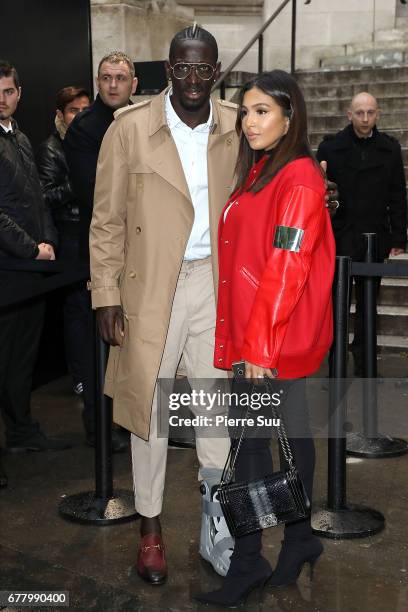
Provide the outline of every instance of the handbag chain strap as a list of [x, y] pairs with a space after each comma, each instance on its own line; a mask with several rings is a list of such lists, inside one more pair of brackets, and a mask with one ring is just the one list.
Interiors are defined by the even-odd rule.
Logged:
[[[271, 410], [273, 418], [280, 421], [277, 429], [278, 439], [285, 459], [289, 467], [289, 471], [294, 472], [296, 468], [293, 455], [286, 431], [284, 421], [281, 414], [280, 415], [272, 401], [272, 391], [269, 380], [265, 377], [264, 382], [265, 385], [271, 398]], [[248, 406], [244, 420], [244, 422], [238, 442], [234, 452], [232, 445], [231, 445], [221, 478], [220, 485], [229, 484], [232, 480], [236, 462], [244, 437], [247, 421], [251, 408]], [[255, 385], [251, 385], [250, 393], [251, 395]]]

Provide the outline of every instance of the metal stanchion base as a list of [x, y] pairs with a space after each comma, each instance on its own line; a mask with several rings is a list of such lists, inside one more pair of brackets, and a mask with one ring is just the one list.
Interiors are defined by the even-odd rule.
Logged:
[[139, 518], [134, 505], [134, 494], [129, 491], [119, 489], [114, 491], [111, 498], [97, 498], [94, 491], [80, 493], [65, 497], [60, 503], [58, 509], [60, 515], [64, 518], [71, 521], [82, 523], [98, 525], [110, 525], [116, 523], [130, 521]]
[[367, 438], [361, 433], [354, 434], [350, 434], [347, 438], [347, 455], [371, 458], [382, 458], [398, 456], [408, 453], [408, 442], [399, 438], [394, 438], [378, 434], [378, 436], [374, 438]]
[[324, 505], [314, 511], [312, 515], [312, 524], [313, 532], [317, 535], [333, 539], [348, 539], [361, 538], [374, 535], [384, 529], [385, 523], [385, 518], [380, 512], [363, 506], [348, 504], [345, 508], [335, 511], [330, 509]]

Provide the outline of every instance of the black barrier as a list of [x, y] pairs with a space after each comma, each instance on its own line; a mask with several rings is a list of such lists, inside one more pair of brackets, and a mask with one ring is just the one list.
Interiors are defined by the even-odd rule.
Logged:
[[364, 537], [377, 533], [384, 528], [385, 519], [380, 512], [363, 506], [348, 504], [346, 498], [346, 437], [347, 425], [346, 421], [347, 403], [347, 367], [349, 299], [351, 259], [347, 257], [336, 257], [336, 271], [333, 289], [334, 309], [334, 336], [330, 364], [329, 406], [330, 413], [329, 424], [328, 458], [328, 493], [327, 504], [323, 504], [312, 514], [312, 527], [314, 532], [320, 536], [336, 539], [348, 539]]
[[[99, 525], [107, 525], [132, 520], [138, 518], [134, 505], [133, 492], [113, 489], [112, 450], [112, 412], [111, 401], [103, 392], [104, 379], [108, 352], [108, 347], [99, 336], [94, 324], [94, 340], [96, 359], [96, 426], [95, 449], [95, 490], [64, 497], [58, 508], [60, 515], [68, 520]], [[0, 258], [0, 271], [16, 271], [16, 278], [3, 288], [0, 298], [0, 307], [7, 307], [69, 285], [89, 279], [89, 265], [82, 263], [76, 263], [74, 268], [67, 268], [67, 263], [56, 261], [18, 260], [6, 258]], [[34, 273], [31, 279], [25, 275], [24, 283], [18, 282], [18, 272]], [[41, 278], [40, 274], [50, 274]]]
[[68, 520], [83, 523], [89, 523], [102, 526], [133, 520], [139, 517], [135, 509], [133, 493], [122, 489], [113, 490], [112, 447], [112, 402], [103, 392], [104, 380], [108, 354], [108, 347], [99, 336], [94, 316], [94, 329], [96, 362], [96, 425], [95, 448], [95, 492], [91, 491], [84, 492], [65, 497], [59, 504], [59, 512], [62, 517]]
[[[377, 290], [378, 282], [374, 276], [363, 276], [363, 302], [364, 306], [363, 331], [363, 432], [349, 434], [347, 442], [347, 453], [352, 456], [356, 456], [368, 458], [384, 458], [402, 455], [408, 453], [408, 443], [402, 439], [383, 435], [378, 432], [377, 367]], [[373, 233], [363, 234], [365, 242], [365, 262], [369, 264], [374, 263], [377, 257], [377, 235]]]

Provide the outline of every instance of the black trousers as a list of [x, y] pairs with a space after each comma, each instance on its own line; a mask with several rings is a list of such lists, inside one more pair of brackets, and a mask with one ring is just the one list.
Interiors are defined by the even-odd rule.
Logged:
[[[315, 464], [315, 448], [313, 439], [311, 434], [305, 388], [306, 382], [303, 378], [295, 381], [272, 381], [273, 392], [284, 391], [281, 395], [282, 400], [278, 410], [284, 419], [286, 430], [297, 468], [311, 503], [313, 490], [313, 479]], [[240, 448], [235, 469], [235, 481], [247, 481], [260, 478], [274, 471], [270, 443], [272, 437], [276, 437], [276, 431], [272, 427], [260, 429], [256, 428], [248, 428]], [[240, 566], [240, 571], [244, 571], [252, 565], [261, 551], [261, 543], [262, 531], [252, 534], [237, 538], [234, 553], [235, 562]], [[310, 518], [286, 524], [284, 530], [284, 538], [293, 540], [309, 538], [312, 534]], [[255, 393], [267, 393], [266, 387], [262, 385], [253, 387], [248, 383], [234, 381], [232, 390], [239, 398], [251, 391], [253, 397]], [[238, 403], [231, 406], [230, 417], [244, 417], [247, 409], [242, 403], [241, 398]], [[256, 418], [258, 413], [271, 418], [270, 407], [257, 411], [252, 411], [250, 416]], [[230, 430], [233, 446], [237, 446], [238, 438], [238, 429]], [[280, 451], [280, 458], [281, 468], [285, 467], [285, 460]]]
[[[90, 295], [84, 281], [66, 288], [64, 296], [63, 310], [64, 318], [64, 338], [66, 357], [68, 368], [75, 384], [79, 382], [83, 383], [83, 399], [84, 403], [83, 420], [86, 431], [93, 433], [95, 429], [95, 400], [93, 318]], [[71, 227], [67, 224], [59, 227], [60, 243], [58, 256], [61, 261], [67, 261], [71, 266], [80, 261], [79, 242], [79, 232], [78, 223], [73, 223]]]
[[[65, 353], [68, 369], [75, 384], [82, 382], [84, 377], [83, 368], [83, 340], [87, 322], [87, 310], [89, 310], [89, 299], [87, 295], [85, 284], [83, 282], [68, 286], [64, 289], [63, 302], [63, 314], [64, 336]], [[79, 223], [66, 224], [58, 227], [59, 239], [58, 260], [70, 267], [74, 267], [79, 260], [79, 240], [77, 227]]]
[[95, 383], [94, 350], [95, 352], [93, 329], [93, 315], [90, 294], [84, 283], [77, 291], [77, 295], [75, 296], [77, 308], [75, 314], [75, 325], [80, 335], [81, 346], [80, 363], [80, 368], [83, 387], [83, 399], [84, 403], [83, 420], [86, 431], [94, 433], [95, 429], [95, 408], [96, 404], [95, 391]]
[[45, 305], [44, 300], [40, 298], [0, 310], [0, 399], [1, 409], [6, 429], [6, 440], [9, 445], [22, 441], [38, 431], [39, 427], [37, 423], [32, 420], [30, 405], [33, 372], [37, 357], [44, 317]]

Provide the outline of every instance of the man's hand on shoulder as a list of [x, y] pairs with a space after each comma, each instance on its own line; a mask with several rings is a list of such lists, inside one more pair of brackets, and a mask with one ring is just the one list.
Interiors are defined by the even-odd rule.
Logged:
[[321, 161], [320, 165], [324, 173], [325, 180], [326, 186], [326, 193], [325, 197], [326, 203], [330, 216], [333, 216], [339, 206], [339, 202], [338, 199], [339, 195], [338, 191], [337, 184], [327, 179], [327, 161]]
[[103, 340], [112, 346], [121, 346], [123, 341], [124, 333], [124, 317], [122, 307], [117, 305], [115, 306], [106, 306], [97, 308], [96, 312], [96, 316], [99, 333]]

